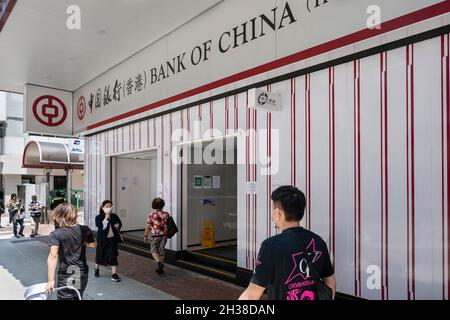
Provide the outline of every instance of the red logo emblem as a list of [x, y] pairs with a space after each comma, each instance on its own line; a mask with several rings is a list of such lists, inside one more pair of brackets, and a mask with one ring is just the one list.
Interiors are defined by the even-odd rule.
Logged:
[[83, 120], [86, 112], [86, 101], [84, 97], [85, 96], [81, 96], [78, 101], [77, 110], [77, 112], [79, 120]]
[[66, 120], [67, 116], [67, 109], [64, 103], [58, 98], [54, 96], [48, 95], [37, 98], [33, 104], [32, 110], [35, 117], [40, 123], [46, 126], [53, 127], [59, 126]]

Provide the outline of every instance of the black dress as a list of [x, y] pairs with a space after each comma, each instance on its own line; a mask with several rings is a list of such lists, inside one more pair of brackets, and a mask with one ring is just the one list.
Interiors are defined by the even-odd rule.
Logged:
[[[103, 223], [106, 215], [102, 212], [95, 218], [97, 229], [98, 227], [97, 236], [96, 261], [96, 265], [109, 266], [117, 266], [118, 262], [117, 258], [119, 254], [118, 251], [118, 243], [122, 241], [119, 233], [122, 226], [121, 220], [116, 214], [112, 213], [110, 215], [110, 219], [105, 229]], [[108, 239], [108, 236], [111, 227], [114, 236]], [[119, 224], [118, 231], [113, 225]]]

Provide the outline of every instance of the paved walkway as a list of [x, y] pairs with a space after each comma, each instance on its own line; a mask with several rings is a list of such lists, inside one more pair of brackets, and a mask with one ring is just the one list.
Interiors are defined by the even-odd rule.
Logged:
[[[170, 300], [175, 299], [210, 300], [237, 299], [244, 288], [167, 264], [165, 268], [166, 273], [158, 276], [155, 271], [157, 264], [152, 260], [126, 252], [120, 250], [119, 259], [119, 273], [122, 279], [121, 283], [115, 283], [110, 280], [111, 271], [105, 268], [100, 269], [101, 277], [96, 279], [91, 272], [84, 299], [107, 300]], [[11, 228], [0, 228], [0, 300], [22, 300], [25, 288], [31, 285], [46, 282], [47, 278], [47, 258], [49, 250], [47, 243], [48, 239], [47, 235], [39, 236], [34, 239], [28, 237], [20, 239], [13, 238]], [[89, 248], [87, 256], [91, 271], [94, 269], [95, 250]], [[40, 233], [47, 234], [53, 230], [53, 225], [43, 225]], [[29, 227], [25, 229], [25, 236], [29, 235], [31, 231]]]

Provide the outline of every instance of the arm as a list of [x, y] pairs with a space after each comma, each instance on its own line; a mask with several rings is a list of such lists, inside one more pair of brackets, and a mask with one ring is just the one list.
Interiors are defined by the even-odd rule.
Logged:
[[261, 245], [258, 255], [257, 264], [249, 285], [239, 298], [239, 300], [259, 300], [264, 293], [266, 288], [269, 284], [273, 278], [275, 268], [271, 245], [265, 240]]
[[88, 243], [87, 242], [86, 246], [92, 248], [96, 248], [97, 247], [97, 243], [95, 240], [94, 242]]
[[93, 233], [92, 230], [89, 229], [91, 228], [85, 227], [85, 242], [86, 246], [91, 248], [95, 248], [97, 247], [97, 243]]
[[96, 216], [95, 219], [95, 224], [98, 229], [101, 230], [103, 225], [102, 223], [103, 219], [102, 220], [101, 214], [100, 214]]
[[336, 289], [336, 280], [335, 275], [332, 275], [332, 276], [324, 278], [323, 279], [324, 283], [329, 287], [332, 289], [332, 294], [333, 300], [335, 299]]
[[243, 292], [239, 298], [239, 300], [259, 300], [262, 296], [265, 290], [265, 288], [260, 286], [253, 283], [250, 283], [246, 290]]
[[58, 253], [59, 247], [57, 246], [51, 246], [51, 247], [47, 262], [48, 268], [48, 281], [46, 289], [46, 293], [49, 294], [54, 290], [55, 282], [55, 274], [58, 261]]
[[117, 223], [115, 224], [115, 228], [119, 231], [120, 231], [122, 227], [122, 223], [119, 217], [117, 216], [119, 215], [115, 215], [116, 219], [117, 219]]
[[147, 224], [144, 235], [144, 243], [147, 243], [148, 241], [148, 234], [150, 233], [151, 227], [150, 223], [147, 223]]

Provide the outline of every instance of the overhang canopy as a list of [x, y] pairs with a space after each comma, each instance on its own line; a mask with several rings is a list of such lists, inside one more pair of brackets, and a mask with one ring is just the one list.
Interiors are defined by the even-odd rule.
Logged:
[[73, 153], [69, 153], [69, 150], [66, 144], [49, 142], [36, 141], [32, 140], [25, 147], [23, 155], [22, 166], [24, 168], [47, 169], [65, 169], [68, 165], [73, 169], [83, 169], [83, 154]]

